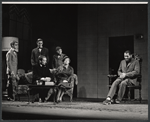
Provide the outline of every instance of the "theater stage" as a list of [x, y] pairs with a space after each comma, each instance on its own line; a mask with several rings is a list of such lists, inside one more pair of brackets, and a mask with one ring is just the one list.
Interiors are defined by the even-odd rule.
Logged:
[[45, 103], [39, 103], [37, 102], [29, 104], [25, 101], [17, 101], [13, 102], [4, 100], [2, 102], [2, 119], [5, 120], [57, 120], [55, 119], [60, 120], [60, 119], [67, 120], [96, 120], [94, 119], [103, 120], [148, 120], [148, 103], [144, 101], [143, 100], [141, 104], [137, 101], [133, 101], [129, 103], [113, 104], [107, 106], [102, 104], [102, 101], [81, 100], [74, 100], [72, 103], [68, 101], [64, 101], [58, 104], [54, 105], [52, 101]]

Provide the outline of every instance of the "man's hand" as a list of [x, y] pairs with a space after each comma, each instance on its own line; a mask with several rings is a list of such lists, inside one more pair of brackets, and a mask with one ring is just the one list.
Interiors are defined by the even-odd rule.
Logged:
[[19, 80], [20, 80], [20, 76], [18, 75], [16, 75], [16, 79]]
[[122, 78], [122, 79], [126, 77], [126, 73], [121, 73], [120, 78]]
[[8, 88], [10, 83], [8, 80], [7, 83], [6, 87]]
[[54, 72], [58, 69], [55, 68], [53, 69], [49, 69], [52, 74]]
[[46, 82], [50, 82], [51, 78], [49, 77], [43, 78], [43, 77], [39, 80], [42, 80]]
[[15, 77], [14, 71], [11, 72], [11, 77]]
[[59, 66], [58, 69], [59, 73], [60, 72], [63, 70], [63, 66]]
[[45, 81], [45, 78], [43, 77], [39, 80], [41, 80]]

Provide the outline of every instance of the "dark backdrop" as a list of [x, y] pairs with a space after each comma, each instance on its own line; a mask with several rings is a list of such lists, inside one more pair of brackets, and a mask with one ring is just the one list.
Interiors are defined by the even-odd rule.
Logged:
[[[26, 71], [31, 70], [31, 53], [32, 49], [36, 47], [36, 41], [38, 38], [42, 38], [44, 42], [44, 47], [48, 48], [49, 50], [49, 54], [50, 60], [49, 65], [50, 69], [52, 65], [52, 58], [55, 52], [55, 47], [57, 46], [61, 46], [63, 50], [63, 54], [64, 53], [70, 57], [71, 61], [70, 65], [74, 68], [74, 71], [77, 75], [77, 5], [68, 5], [60, 4], [62, 5], [57, 4], [57, 5], [53, 4], [49, 5], [40, 4], [26, 4], [22, 5], [18, 4], [14, 5], [4, 4], [2, 6], [2, 35], [3, 37], [7, 36], [11, 36], [18, 37], [19, 39], [19, 50], [18, 57], [19, 61], [18, 68], [25, 69]], [[75, 85], [74, 96], [75, 98], [77, 95], [77, 88]], [[3, 52], [3, 62], [5, 62], [5, 56], [6, 52]], [[5, 66], [3, 67], [6, 67], [6, 63]], [[2, 71], [5, 72], [5, 70]]]
[[[55, 47], [57, 46], [61, 46], [63, 50], [63, 53], [67, 54], [71, 59], [71, 64], [69, 65], [72, 65], [75, 71], [76, 74], [77, 72], [77, 5], [50, 5], [46, 5], [42, 4], [38, 5], [27, 4], [21, 5], [18, 4], [14, 6], [16, 6], [18, 10], [20, 10], [25, 9], [31, 24], [32, 32], [32, 37], [30, 43], [25, 47], [21, 47], [19, 48], [24, 48], [24, 53], [26, 49], [27, 54], [26, 57], [26, 61], [21, 59], [20, 57], [19, 67], [24, 69], [27, 70], [31, 69], [30, 56], [31, 58], [31, 50], [36, 47], [36, 42], [37, 38], [42, 38], [44, 41], [44, 47], [48, 48], [49, 49], [49, 53], [50, 59], [52, 59], [52, 57], [55, 52]], [[9, 26], [9, 20], [3, 19], [3, 26], [2, 30], [3, 36], [14, 36], [9, 34]], [[4, 13], [9, 13], [11, 5], [2, 5], [2, 9], [3, 17], [4, 19]], [[23, 56], [25, 55], [21, 52], [18, 53], [22, 53], [18, 56]], [[23, 60], [27, 63], [23, 63], [26, 65], [22, 65]], [[51, 68], [51, 60], [50, 61], [49, 65]]]

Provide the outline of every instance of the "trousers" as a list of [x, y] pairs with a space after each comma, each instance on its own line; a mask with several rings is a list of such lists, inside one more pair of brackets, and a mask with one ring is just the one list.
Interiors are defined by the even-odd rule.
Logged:
[[126, 87], [128, 85], [132, 85], [132, 81], [131, 83], [129, 79], [125, 79], [117, 78], [113, 83], [111, 86], [111, 87], [108, 93], [107, 97], [109, 97], [113, 98], [116, 92], [118, 85], [119, 87], [117, 98], [120, 102], [121, 101], [125, 93]]
[[9, 84], [7, 88], [8, 90], [8, 97], [9, 97], [15, 100], [15, 97], [17, 93], [17, 83], [16, 78], [12, 77], [8, 75], [8, 78]]

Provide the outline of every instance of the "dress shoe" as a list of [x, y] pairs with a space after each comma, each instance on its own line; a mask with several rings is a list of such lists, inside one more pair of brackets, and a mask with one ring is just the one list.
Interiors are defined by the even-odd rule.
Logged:
[[116, 99], [115, 102], [116, 104], [120, 104], [120, 101]]
[[103, 105], [110, 105], [111, 104], [111, 100], [105, 99], [107, 100], [103, 101]]
[[47, 100], [45, 98], [44, 102], [47, 103]]
[[42, 103], [42, 101], [40, 97], [39, 99], [39, 103]]

